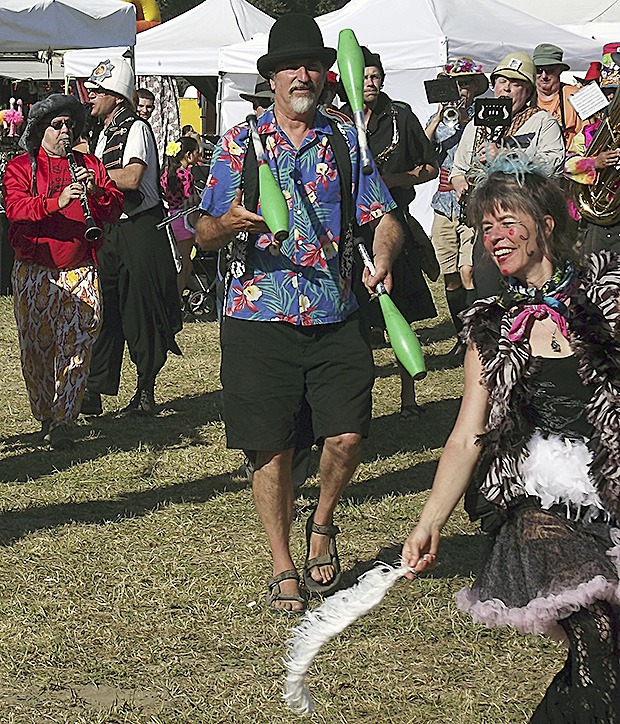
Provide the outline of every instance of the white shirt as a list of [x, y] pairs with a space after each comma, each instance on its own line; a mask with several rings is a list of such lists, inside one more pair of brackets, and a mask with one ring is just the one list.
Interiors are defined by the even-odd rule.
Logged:
[[[123, 153], [122, 166], [127, 166], [133, 158], [143, 162], [146, 166], [139, 188], [144, 197], [141, 204], [128, 215], [132, 216], [154, 207], [160, 203], [157, 151], [153, 137], [145, 122], [139, 119], [131, 125]], [[104, 131], [99, 136], [95, 152], [97, 158], [102, 158], [107, 139]], [[121, 218], [125, 218], [127, 214], [123, 214]]]

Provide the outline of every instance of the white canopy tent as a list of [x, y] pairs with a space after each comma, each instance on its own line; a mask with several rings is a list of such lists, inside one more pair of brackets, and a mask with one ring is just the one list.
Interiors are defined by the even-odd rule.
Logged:
[[[443, 65], [459, 56], [469, 56], [482, 63], [487, 73], [511, 50], [530, 52], [540, 42], [553, 42], [564, 49], [567, 62], [574, 68], [587, 68], [589, 61], [601, 51], [598, 43], [567, 31], [495, 0], [468, 0], [466, 4], [450, 0], [351, 0], [342, 9], [317, 18], [327, 46], [336, 47], [339, 31], [344, 28], [353, 29], [359, 42], [380, 55], [386, 72], [385, 90], [392, 98], [408, 102], [424, 126], [433, 110], [426, 101], [423, 82], [435, 77]], [[239, 99], [239, 92], [250, 92], [257, 78], [256, 63], [258, 57], [267, 51], [267, 34], [245, 43], [223, 47], [220, 52], [221, 101], [220, 118], [222, 131], [243, 119], [248, 111], [248, 104]], [[420, 188], [412, 209], [426, 229], [430, 224], [429, 201], [435, 185], [428, 184]]]
[[[360, 43], [380, 54], [386, 73], [385, 91], [394, 98], [408, 102], [423, 122], [431, 112], [425, 98], [423, 81], [435, 77], [438, 71], [447, 61], [463, 55], [477, 59], [488, 73], [511, 50], [531, 52], [539, 42], [551, 42], [563, 47], [566, 61], [575, 69], [587, 68], [590, 60], [600, 54], [599, 44], [495, 0], [470, 0], [466, 3], [457, 3], [452, 0], [351, 0], [342, 9], [317, 18], [327, 44], [336, 48], [339, 31], [344, 28], [353, 28]], [[256, 79], [256, 59], [267, 51], [267, 33], [244, 43], [223, 47], [220, 52], [220, 73], [223, 81], [221, 116], [223, 130], [245, 116], [248, 105], [238, 101], [238, 92], [250, 92]]]
[[72, 48], [89, 48], [112, 44], [129, 46], [134, 44], [136, 35], [136, 18], [135, 7], [130, 3], [119, 0], [35, 0], [0, 0], [0, 53], [39, 51], [48, 49], [61, 50]]
[[620, 42], [620, 0], [544, 0], [504, 0], [507, 4], [551, 23], [558, 24], [563, 28], [590, 38], [595, 39], [602, 45], [609, 42]]
[[50, 52], [71, 48], [82, 48], [123, 43], [129, 46], [134, 44], [136, 36], [136, 15], [135, 6], [122, 0], [68, 0], [0, 0], [0, 76], [16, 80], [61, 80], [64, 76], [60, 54]]
[[[256, 33], [268, 31], [275, 20], [244, 0], [206, 0], [201, 4], [177, 17], [138, 35], [134, 48], [136, 75], [205, 76], [218, 76], [219, 49], [223, 46], [248, 40]], [[114, 54], [113, 50], [102, 50], [72, 51], [65, 54], [65, 73], [72, 77], [87, 77], [105, 53]], [[125, 48], [117, 48], [117, 55], [121, 55]]]

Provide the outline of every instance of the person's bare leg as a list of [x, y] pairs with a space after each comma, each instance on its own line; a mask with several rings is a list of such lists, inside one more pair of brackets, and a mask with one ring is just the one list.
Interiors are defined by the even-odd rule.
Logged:
[[182, 262], [182, 268], [177, 277], [177, 286], [180, 298], [182, 299], [183, 292], [186, 288], [192, 271], [193, 266], [191, 258], [191, 253], [193, 246], [193, 238], [188, 239], [177, 242], [177, 246]]
[[[252, 486], [256, 508], [268, 538], [273, 560], [273, 575], [296, 568], [290, 554], [289, 541], [293, 512], [293, 504], [294, 494], [292, 480], [292, 465], [293, 449], [281, 451], [258, 451]], [[299, 587], [296, 580], [284, 580], [279, 584], [281, 593], [299, 595]], [[295, 611], [303, 609], [299, 602], [274, 602], [274, 607]]]
[[471, 265], [464, 265], [460, 267], [459, 271], [462, 283], [465, 290], [470, 290], [474, 289], [473, 268]]
[[[360, 460], [361, 454], [361, 436], [353, 433], [347, 433], [335, 437], [325, 438], [319, 466], [320, 478], [320, 492], [318, 504], [314, 516], [314, 522], [319, 525], [333, 525], [333, 513], [344, 489], [349, 482]], [[310, 541], [309, 559], [328, 554], [328, 537], [318, 534], [312, 534]], [[311, 568], [310, 574], [315, 581], [326, 585], [334, 578], [335, 572], [332, 565]]]

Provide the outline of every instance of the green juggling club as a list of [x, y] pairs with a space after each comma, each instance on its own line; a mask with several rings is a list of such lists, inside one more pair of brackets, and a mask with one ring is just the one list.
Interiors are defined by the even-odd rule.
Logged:
[[363, 94], [365, 63], [363, 53], [353, 30], [349, 29], [344, 29], [339, 32], [337, 55], [337, 60], [340, 77], [348, 97], [353, 113], [353, 118], [357, 132], [362, 164], [362, 172], [366, 175], [372, 173], [373, 166], [367, 140], [363, 109]]
[[272, 172], [266, 158], [265, 153], [258, 131], [256, 114], [249, 114], [246, 119], [248, 123], [258, 165], [258, 179], [260, 206], [260, 213], [276, 241], [280, 243], [289, 236], [289, 209], [281, 189]]
[[[378, 283], [376, 289], [390, 342], [396, 357], [414, 380], [419, 381], [427, 375], [422, 349], [417, 336], [390, 297], [383, 283]], [[373, 275], [377, 272], [366, 247], [361, 239], [356, 239], [356, 243], [363, 260], [364, 264]]]

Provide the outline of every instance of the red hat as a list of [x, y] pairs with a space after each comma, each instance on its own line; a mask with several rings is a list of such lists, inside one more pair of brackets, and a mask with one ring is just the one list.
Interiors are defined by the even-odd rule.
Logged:
[[595, 61], [597, 62], [591, 62], [587, 72], [584, 77], [580, 77], [574, 76], [577, 81], [584, 85], [600, 79], [601, 69], [601, 62]]

